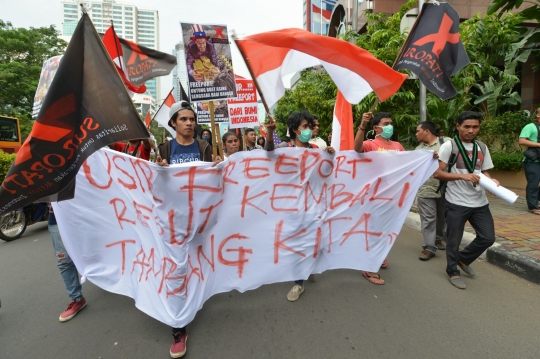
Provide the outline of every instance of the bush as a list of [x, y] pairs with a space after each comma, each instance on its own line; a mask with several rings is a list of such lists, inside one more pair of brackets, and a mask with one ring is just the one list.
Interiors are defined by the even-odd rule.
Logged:
[[522, 169], [522, 164], [523, 154], [519, 153], [510, 153], [496, 152], [491, 154], [492, 159], [494, 166], [494, 170], [519, 171]]
[[7, 154], [0, 150], [0, 184], [4, 179], [14, 160], [15, 160], [16, 154]]

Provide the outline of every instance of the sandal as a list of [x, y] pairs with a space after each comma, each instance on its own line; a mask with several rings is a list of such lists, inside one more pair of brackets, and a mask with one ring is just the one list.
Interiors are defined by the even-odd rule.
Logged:
[[386, 258], [381, 265], [381, 268], [387, 268], [388, 266], [388, 259]]
[[362, 272], [363, 275], [367, 280], [376, 285], [384, 285], [385, 283], [385, 281], [379, 277], [378, 273], [364, 272]]
[[533, 210], [529, 210], [529, 213], [537, 215], [540, 215], [540, 209], [531, 209]]

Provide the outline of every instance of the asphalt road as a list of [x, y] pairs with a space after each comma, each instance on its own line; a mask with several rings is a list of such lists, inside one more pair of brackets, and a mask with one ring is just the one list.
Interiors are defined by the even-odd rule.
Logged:
[[[450, 286], [444, 271], [444, 252], [427, 262], [418, 261], [421, 242], [419, 234], [405, 226], [390, 256], [390, 266], [381, 272], [388, 284], [376, 286], [366, 281], [358, 271], [338, 270], [320, 274], [315, 283], [306, 282], [306, 290], [298, 302], [290, 303], [285, 299], [291, 283], [268, 285], [246, 293], [233, 292], [217, 295], [210, 299], [188, 327], [189, 337], [187, 358], [540, 358], [540, 286], [529, 283], [481, 260], [472, 267], [479, 273], [476, 279], [465, 278], [468, 288], [463, 291]], [[61, 324], [57, 317], [70, 303], [57, 267], [46, 225], [42, 223], [30, 227], [22, 238], [10, 243], [0, 241], [0, 358], [167, 358], [171, 339], [170, 328], [137, 310], [132, 299], [106, 292], [87, 282], [82, 286], [89, 305], [71, 321]]]

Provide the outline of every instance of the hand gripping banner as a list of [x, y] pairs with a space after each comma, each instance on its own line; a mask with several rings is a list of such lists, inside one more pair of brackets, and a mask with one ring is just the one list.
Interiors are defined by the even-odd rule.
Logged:
[[212, 295], [236, 289], [242, 292], [267, 284], [308, 278], [310, 274], [338, 268], [377, 271], [397, 238], [419, 187], [436, 170], [437, 162], [429, 151], [357, 153], [353, 151], [339, 152], [332, 156], [323, 151], [292, 148], [271, 152], [261, 151], [239, 152], [214, 168], [207, 163], [163, 167], [107, 149], [99, 151], [86, 161], [77, 176], [76, 195], [74, 199], [53, 204], [64, 244], [82, 275], [105, 290], [134, 298], [137, 308], [156, 319], [174, 327], [183, 327], [193, 320], [197, 312]]

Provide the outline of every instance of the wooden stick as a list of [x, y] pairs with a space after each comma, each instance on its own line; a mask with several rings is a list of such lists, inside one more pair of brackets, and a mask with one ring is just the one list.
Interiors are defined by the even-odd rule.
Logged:
[[[218, 157], [218, 144], [216, 139], [215, 126], [215, 112], [214, 103], [213, 101], [209, 101], [209, 108], [211, 124], [212, 131], [214, 135], [214, 141], [212, 141], [213, 153], [214, 157]], [[217, 137], [219, 138], [219, 132]]]
[[223, 155], [224, 151], [223, 150], [223, 146], [220, 133], [220, 128], [219, 123], [215, 123], [214, 132], [215, 134], [216, 132], [218, 147], [218, 154], [223, 160]]

